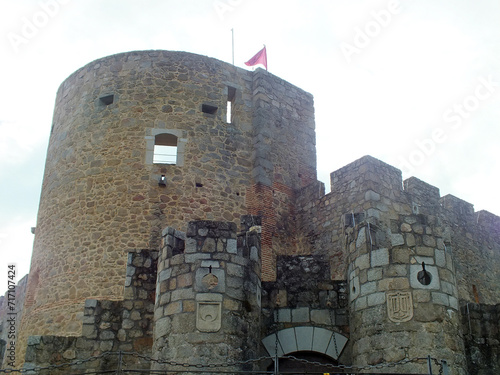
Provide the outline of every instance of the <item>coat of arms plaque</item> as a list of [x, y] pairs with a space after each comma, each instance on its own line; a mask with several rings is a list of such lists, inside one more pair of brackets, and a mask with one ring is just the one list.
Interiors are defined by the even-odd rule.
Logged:
[[413, 316], [413, 308], [412, 297], [411, 292], [407, 291], [406, 292], [400, 291], [395, 292], [387, 292], [387, 308], [389, 320], [397, 323], [404, 322], [411, 320]]

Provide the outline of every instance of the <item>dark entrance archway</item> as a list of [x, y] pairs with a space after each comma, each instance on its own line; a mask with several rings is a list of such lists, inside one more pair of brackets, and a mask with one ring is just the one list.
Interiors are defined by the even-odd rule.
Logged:
[[[310, 351], [300, 351], [298, 352], [291, 353], [284, 358], [279, 358], [279, 370], [280, 374], [322, 374], [329, 373], [330, 375], [343, 374], [344, 372], [329, 366], [335, 366], [339, 364], [339, 362], [321, 353]], [[268, 367], [268, 371], [274, 371], [274, 363]], [[293, 358], [285, 358], [287, 357], [295, 357]]]

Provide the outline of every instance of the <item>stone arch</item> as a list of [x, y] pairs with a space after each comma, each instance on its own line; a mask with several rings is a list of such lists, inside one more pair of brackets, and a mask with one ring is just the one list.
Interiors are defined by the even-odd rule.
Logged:
[[314, 352], [321, 353], [337, 361], [348, 340], [344, 335], [324, 328], [308, 326], [297, 326], [299, 327], [286, 328], [265, 337], [262, 342], [271, 357], [276, 357], [276, 336], [278, 341], [277, 349], [278, 358], [295, 352]]

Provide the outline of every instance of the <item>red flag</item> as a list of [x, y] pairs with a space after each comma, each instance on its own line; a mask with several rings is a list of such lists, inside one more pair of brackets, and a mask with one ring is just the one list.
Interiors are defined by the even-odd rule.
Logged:
[[248, 61], [244, 63], [248, 66], [254, 66], [260, 64], [262, 64], [266, 69], [267, 71], [267, 56], [266, 47], [264, 46], [265, 47], [261, 50], [254, 56]]

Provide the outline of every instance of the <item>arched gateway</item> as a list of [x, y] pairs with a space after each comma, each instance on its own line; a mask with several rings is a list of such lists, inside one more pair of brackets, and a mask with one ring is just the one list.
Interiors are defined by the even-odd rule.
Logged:
[[337, 361], [344, 347], [347, 342], [347, 338], [341, 334], [324, 328], [307, 326], [296, 326], [298, 327], [287, 328], [269, 335], [262, 340], [262, 342], [271, 357], [275, 357], [277, 352], [278, 358], [296, 352], [314, 352], [322, 354], [336, 361]]

